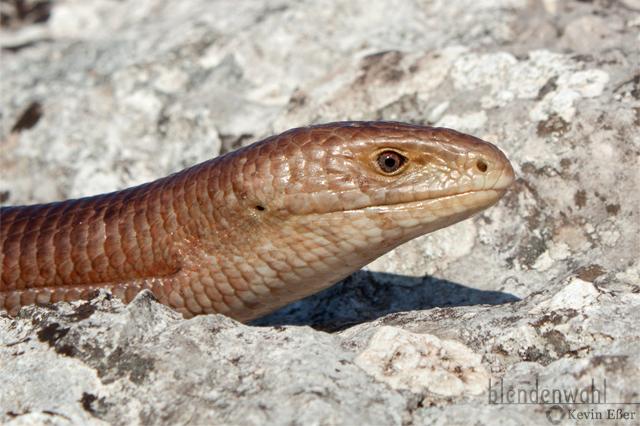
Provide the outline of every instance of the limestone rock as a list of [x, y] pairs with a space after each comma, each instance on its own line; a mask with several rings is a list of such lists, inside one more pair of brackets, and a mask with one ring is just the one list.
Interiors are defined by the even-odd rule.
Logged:
[[388, 383], [394, 389], [407, 389], [417, 393], [426, 390], [437, 395], [448, 396], [477, 395], [484, 392], [490, 376], [481, 363], [481, 358], [466, 346], [454, 341], [443, 340], [428, 334], [416, 334], [392, 327], [382, 326], [371, 339], [367, 349], [355, 357], [355, 363], [379, 381]]
[[24, 414], [37, 412], [65, 418], [77, 424], [100, 419], [112, 424], [172, 424], [190, 422], [194, 424], [283, 424], [292, 419], [304, 424], [356, 424], [381, 422], [392, 425], [407, 421], [407, 398], [380, 382], [376, 381], [353, 363], [353, 355], [343, 339], [305, 327], [262, 328], [245, 326], [220, 315], [201, 316], [189, 321], [182, 320], [180, 315], [156, 302], [152, 293], [146, 291], [125, 307], [111, 294], [97, 293], [91, 301], [40, 308], [24, 308], [18, 320], [2, 319], [1, 371], [3, 382], [0, 420], [11, 423], [12, 416], [18, 424]]
[[[161, 423], [228, 424], [394, 424], [452, 419], [465, 424], [461, 404], [487, 419], [493, 416], [495, 424], [508, 424], [511, 416], [532, 416], [528, 423], [543, 424], [545, 412], [554, 404], [511, 405], [517, 397], [564, 403], [568, 394], [597, 399], [605, 409], [618, 408], [605, 402], [633, 402], [638, 392], [629, 384], [640, 382], [640, 341], [637, 329], [639, 294], [602, 291], [586, 281], [573, 279], [559, 292], [532, 295], [524, 300], [491, 307], [486, 305], [397, 313], [332, 334], [298, 326], [256, 327], [243, 325], [217, 314], [187, 320], [156, 301], [152, 293], [145, 291], [126, 307], [108, 292], [95, 292], [86, 301], [24, 308], [16, 319], [0, 317], [0, 420], [10, 425], [49, 420], [61, 424], [157, 424]], [[568, 404], [562, 410], [579, 409]]]

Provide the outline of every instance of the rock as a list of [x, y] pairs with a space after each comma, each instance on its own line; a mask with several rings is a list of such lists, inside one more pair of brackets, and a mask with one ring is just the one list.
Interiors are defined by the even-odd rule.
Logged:
[[640, 1], [636, 0], [621, 0], [621, 3], [625, 5], [627, 7], [631, 9], [638, 10], [640, 10]]
[[[460, 416], [460, 403], [470, 406], [482, 417], [494, 416], [496, 424], [507, 424], [512, 413], [506, 410], [509, 389], [519, 398], [547, 398], [555, 389], [565, 399], [568, 392], [589, 403], [595, 396], [609, 409], [605, 402], [634, 401], [636, 390], [628, 384], [640, 381], [638, 316], [639, 294], [602, 291], [587, 282], [573, 278], [560, 292], [537, 294], [517, 302], [491, 307], [484, 305], [397, 313], [332, 334], [298, 326], [256, 327], [243, 325], [220, 315], [201, 316], [188, 320], [157, 302], [150, 291], [141, 292], [127, 307], [109, 293], [100, 291], [79, 302], [24, 308], [16, 319], [0, 317], [0, 380], [4, 383], [0, 395], [0, 419], [10, 425], [50, 418], [60, 424], [82, 423], [147, 424], [191, 422], [195, 424], [289, 424], [292, 420], [304, 424], [377, 424], [422, 423]], [[519, 415], [533, 409], [533, 421], [542, 423], [549, 403], [532, 409], [522, 405], [509, 407]], [[585, 400], [578, 394], [588, 388]]]
[[433, 335], [411, 333], [398, 328], [382, 326], [372, 338], [366, 350], [360, 353], [354, 360], [356, 364], [379, 381], [388, 383], [393, 389], [407, 389], [415, 393], [419, 393], [425, 390], [440, 396], [478, 395], [483, 393], [490, 376], [481, 363], [481, 357], [464, 345], [453, 341], [443, 340]]
[[[0, 317], [0, 421], [11, 424], [288, 423], [538, 424], [588, 422], [580, 413], [600, 413], [611, 421], [629, 424], [637, 403], [640, 263], [640, 88], [638, 80], [640, 17], [632, 0], [618, 2], [457, 0], [448, 2], [318, 1], [314, 3], [182, 0], [120, 2], [97, 0], [22, 3], [29, 6], [21, 14], [3, 2], [0, 156], [0, 199], [3, 206], [54, 201], [114, 190], [146, 182], [292, 127], [336, 120], [394, 120], [453, 127], [498, 144], [513, 162], [518, 180], [502, 202], [473, 219], [407, 243], [333, 287], [245, 326], [215, 315], [186, 321], [143, 294], [127, 308], [103, 292], [90, 301], [24, 309], [18, 318]], [[576, 403], [560, 405], [541, 401], [544, 389], [577, 396]], [[538, 395], [538, 404], [509, 404], [509, 389], [516, 395]], [[605, 399], [607, 404], [589, 405], [597, 395]], [[579, 399], [585, 388], [591, 400]]]
[[292, 418], [303, 424], [316, 423], [362, 424], [380, 422], [394, 424], [407, 422], [407, 401], [414, 401], [373, 378], [353, 363], [353, 354], [347, 342], [339, 337], [302, 327], [263, 328], [246, 326], [220, 315], [200, 316], [191, 321], [181, 320], [180, 315], [156, 302], [152, 293], [146, 291], [125, 307], [111, 294], [99, 293], [92, 301], [23, 310], [18, 320], [2, 319], [2, 379], [12, 386], [2, 386], [2, 422], [19, 421], [25, 412], [52, 412], [51, 417], [66, 417], [72, 424], [100, 419], [112, 424], [150, 424], [191, 422], [195, 424], [245, 424], [286, 423]]

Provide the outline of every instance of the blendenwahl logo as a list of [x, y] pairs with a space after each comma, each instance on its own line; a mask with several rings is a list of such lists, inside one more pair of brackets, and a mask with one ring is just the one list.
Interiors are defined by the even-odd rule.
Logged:
[[596, 387], [595, 379], [592, 379], [592, 383], [590, 387], [569, 389], [539, 388], [539, 380], [535, 380], [535, 387], [507, 387], [506, 390], [502, 379], [494, 382], [490, 378], [489, 383], [489, 404], [552, 404], [556, 405], [571, 404], [606, 404], [606, 379], [604, 379], [601, 388]]
[[[575, 409], [575, 405], [598, 405], [607, 404], [606, 397], [606, 379], [602, 380], [601, 386], [592, 378], [591, 385], [583, 388], [552, 388], [540, 387], [537, 378], [534, 386], [506, 386], [502, 379], [495, 381], [490, 380], [488, 390], [488, 404], [541, 404], [550, 405], [546, 412], [546, 417], [549, 423], [556, 425], [562, 423], [565, 419], [584, 420], [614, 420], [620, 422], [628, 420], [630, 424], [636, 424], [638, 416], [636, 411], [630, 411], [619, 408], [604, 408]], [[621, 404], [625, 406], [634, 404]]]

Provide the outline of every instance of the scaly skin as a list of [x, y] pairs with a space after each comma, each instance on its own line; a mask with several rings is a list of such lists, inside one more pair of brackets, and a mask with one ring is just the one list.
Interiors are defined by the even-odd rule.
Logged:
[[0, 246], [2, 250], [0, 305], [12, 315], [27, 304], [76, 300], [97, 288], [106, 288], [127, 303], [142, 289], [150, 289], [160, 301], [186, 316], [219, 312], [245, 323], [328, 287], [406, 241], [465, 219], [496, 203], [514, 181], [514, 171], [504, 154], [491, 144], [453, 130], [396, 123], [370, 122], [344, 122], [294, 129], [150, 183], [114, 193], [50, 204], [1, 208], [0, 213]]

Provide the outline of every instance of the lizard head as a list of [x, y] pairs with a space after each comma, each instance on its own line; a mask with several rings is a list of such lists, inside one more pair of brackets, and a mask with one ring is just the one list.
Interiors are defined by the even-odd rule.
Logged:
[[514, 180], [513, 168], [503, 153], [493, 145], [477, 138], [448, 129], [393, 123], [344, 122], [294, 129], [257, 143], [216, 160], [215, 188], [209, 191], [214, 203], [215, 223], [227, 230], [214, 236], [225, 240], [218, 245], [226, 248], [215, 255], [221, 262], [242, 263], [245, 270], [235, 286], [247, 286], [236, 296], [243, 301], [232, 315], [249, 320], [328, 287], [406, 241], [461, 221], [497, 203]]

